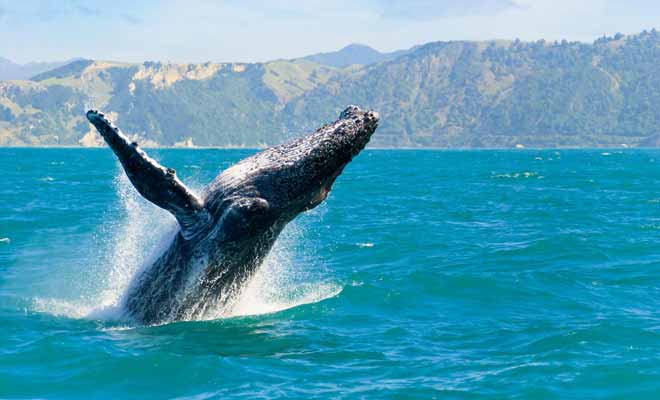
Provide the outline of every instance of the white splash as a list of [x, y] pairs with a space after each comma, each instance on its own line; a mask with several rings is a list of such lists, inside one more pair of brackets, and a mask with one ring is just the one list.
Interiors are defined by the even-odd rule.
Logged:
[[94, 307], [83, 302], [78, 303], [78, 302], [60, 299], [48, 298], [38, 298], [40, 297], [34, 299], [32, 306], [33, 311], [48, 313], [57, 316], [61, 316], [80, 319], [85, 317], [93, 311]]
[[[96, 235], [97, 260], [86, 274], [78, 288], [72, 286], [71, 290], [81, 293], [75, 299], [35, 298], [33, 304], [35, 311], [76, 318], [117, 321], [124, 320], [123, 301], [132, 280], [168, 247], [177, 232], [176, 222], [169, 214], [143, 199], [132, 186], [125, 174], [121, 172], [115, 180], [115, 186], [120, 198], [120, 210], [112, 210], [105, 217], [106, 222]], [[310, 273], [305, 263], [296, 262], [299, 258], [294, 248], [303, 237], [304, 229], [294, 221], [286, 227], [264, 263], [247, 284], [227, 307], [209, 312], [202, 319], [206, 320], [230, 317], [271, 313], [333, 297], [341, 292], [341, 286], [336, 283], [319, 281], [318, 274]]]
[[[315, 271], [310, 271], [310, 264], [305, 259], [308, 254], [303, 254], [295, 247], [305, 238], [306, 230], [304, 224], [294, 221], [285, 228], [278, 239], [262, 265], [250, 280], [225, 307], [207, 313], [201, 319], [205, 320], [273, 313], [306, 304], [319, 302], [337, 295], [342, 291], [342, 287], [337, 283], [320, 280], [317, 273], [319, 266], [314, 266]], [[319, 208], [311, 213], [311, 219], [318, 218], [324, 213], [324, 208]]]
[[9, 244], [11, 242], [10, 238], [6, 237], [2, 237], [1, 239], [0, 237], [0, 243], [5, 243]]
[[153, 257], [157, 257], [165, 249], [176, 233], [176, 223], [168, 213], [152, 205], [142, 198], [132, 186], [125, 173], [121, 172], [115, 179], [114, 185], [120, 199], [119, 208], [110, 210], [104, 217], [105, 222], [95, 235], [96, 254], [91, 255], [90, 264], [78, 283], [72, 283], [71, 291], [79, 293], [76, 300], [45, 298], [35, 298], [33, 308], [37, 311], [75, 318], [86, 318], [102, 320], [115, 320], [123, 318], [122, 300], [133, 278]]
[[318, 302], [338, 295], [342, 290], [341, 286], [332, 282], [321, 282], [312, 278], [302, 265], [296, 264], [296, 255], [293, 250], [295, 242], [302, 240], [303, 229], [294, 222], [285, 229], [274, 248], [269, 254], [264, 263], [240, 293], [229, 309], [224, 312], [224, 317], [256, 315], [281, 311], [301, 305]]

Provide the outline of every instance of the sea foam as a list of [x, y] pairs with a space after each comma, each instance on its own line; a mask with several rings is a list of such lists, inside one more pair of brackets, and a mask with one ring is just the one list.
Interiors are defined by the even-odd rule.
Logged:
[[[75, 300], [37, 297], [33, 302], [33, 310], [60, 316], [127, 323], [123, 306], [126, 294], [134, 278], [155, 261], [170, 244], [178, 230], [175, 220], [170, 214], [143, 199], [132, 186], [125, 174], [120, 171], [113, 184], [120, 200], [116, 208], [108, 212], [104, 219], [108, 222], [99, 228], [95, 236], [96, 260], [89, 260], [94, 266], [83, 278], [81, 292]], [[296, 244], [305, 239], [305, 224], [295, 221], [287, 226], [262, 265], [248, 282], [225, 307], [208, 311], [200, 320], [205, 320], [271, 313], [306, 304], [320, 301], [337, 295], [343, 288], [338, 284], [320, 280], [317, 275], [310, 273], [311, 266], [301, 260], [305, 255], [298, 252]], [[320, 218], [323, 211], [314, 211], [311, 218]], [[192, 188], [200, 188], [201, 185], [193, 183]]]

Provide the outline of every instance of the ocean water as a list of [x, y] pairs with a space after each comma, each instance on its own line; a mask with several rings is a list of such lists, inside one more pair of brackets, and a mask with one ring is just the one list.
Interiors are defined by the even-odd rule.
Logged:
[[[176, 228], [170, 216], [138, 197], [107, 149], [0, 149], [0, 398], [108, 399], [157, 398], [322, 398], [555, 399], [659, 398], [660, 382], [660, 150], [364, 151], [342, 174], [325, 204], [301, 216], [287, 228], [270, 257], [236, 302], [236, 306], [213, 319], [142, 327], [120, 319], [120, 300], [128, 282]], [[175, 168], [186, 183], [199, 190], [222, 169], [253, 152], [248, 150], [151, 150], [162, 163]]]

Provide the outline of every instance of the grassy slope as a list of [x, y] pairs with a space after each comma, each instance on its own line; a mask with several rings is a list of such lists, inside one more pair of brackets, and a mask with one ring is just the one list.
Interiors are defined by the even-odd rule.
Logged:
[[232, 146], [254, 146], [274, 144], [331, 120], [349, 103], [377, 109], [382, 115], [382, 125], [372, 143], [377, 146], [508, 147], [521, 143], [530, 146], [574, 146], [653, 145], [659, 143], [660, 114], [656, 110], [660, 102], [660, 35], [654, 31], [628, 37], [605, 38], [593, 43], [449, 42], [429, 43], [393, 60], [361, 68], [338, 69], [303, 60], [252, 64], [129, 64], [81, 60], [26, 81], [0, 82], [0, 145], [76, 144], [90, 130], [82, 115], [91, 105], [111, 112], [125, 131], [152, 144], [171, 145], [189, 138], [197, 145]]

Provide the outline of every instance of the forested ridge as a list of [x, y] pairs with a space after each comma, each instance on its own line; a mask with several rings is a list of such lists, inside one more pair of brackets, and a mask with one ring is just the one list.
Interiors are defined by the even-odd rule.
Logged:
[[259, 64], [226, 63], [184, 64], [145, 63], [135, 64], [81, 59], [28, 80], [0, 82], [0, 145], [96, 145], [98, 138], [84, 119], [85, 108], [96, 107], [106, 111], [129, 134], [150, 145], [251, 146], [272, 145], [315, 128], [332, 119], [349, 103], [380, 111], [382, 123], [371, 144], [382, 147], [512, 147], [518, 145], [533, 147], [654, 146], [660, 143], [660, 33], [654, 30], [635, 35], [604, 37], [590, 44], [578, 42], [462, 41], [429, 43], [388, 57], [374, 58], [373, 52], [361, 59], [385, 60], [366, 65], [347, 65], [345, 53], [340, 62], [319, 63], [327, 58], [283, 60]]

